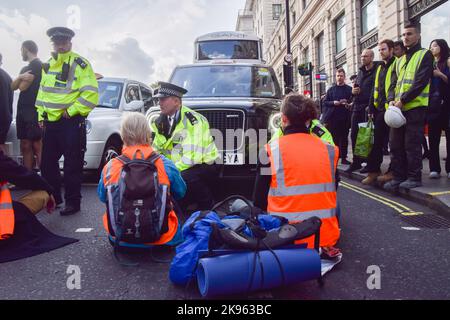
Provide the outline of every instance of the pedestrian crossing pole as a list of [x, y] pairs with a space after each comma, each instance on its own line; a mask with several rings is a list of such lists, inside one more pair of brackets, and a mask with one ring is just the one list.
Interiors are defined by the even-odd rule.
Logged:
[[291, 50], [290, 17], [290, 13], [289, 0], [285, 0], [286, 23], [286, 33], [287, 53], [285, 57], [283, 66], [284, 70], [285, 93], [286, 94], [293, 92], [293, 65], [292, 67], [293, 58]]

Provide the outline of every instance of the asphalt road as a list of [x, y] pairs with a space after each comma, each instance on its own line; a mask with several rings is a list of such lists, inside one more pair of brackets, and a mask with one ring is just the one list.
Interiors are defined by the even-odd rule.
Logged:
[[[342, 211], [342, 235], [339, 245], [344, 254], [343, 261], [325, 279], [325, 286], [321, 288], [313, 281], [285, 288], [247, 296], [237, 296], [231, 298], [292, 299], [308, 300], [325, 299], [450, 299], [450, 256], [448, 248], [450, 241], [450, 229], [413, 228], [401, 219], [401, 214], [395, 210], [398, 206], [372, 195], [363, 194], [363, 190], [346, 185], [338, 190]], [[155, 264], [148, 256], [134, 256], [133, 260], [140, 262], [139, 267], [124, 268], [116, 262], [101, 223], [104, 206], [98, 201], [95, 185], [84, 185], [83, 190], [83, 212], [73, 217], [62, 217], [57, 214], [52, 215], [40, 214], [38, 219], [54, 233], [79, 239], [77, 243], [49, 253], [23, 260], [0, 265], [0, 299], [171, 299], [180, 300], [201, 298], [194, 288], [186, 289], [173, 286], [168, 280], [168, 264]], [[414, 212], [437, 214], [428, 208], [389, 195], [380, 191], [364, 188], [385, 197], [389, 197]], [[67, 272], [69, 266], [78, 266], [81, 271], [81, 289], [68, 290], [67, 281], [70, 276]], [[371, 274], [367, 272], [369, 266], [377, 266], [381, 269], [380, 288], [371, 290], [366, 285]], [[77, 233], [79, 228], [92, 228], [91, 232]], [[363, 187], [351, 181], [354, 186]]]

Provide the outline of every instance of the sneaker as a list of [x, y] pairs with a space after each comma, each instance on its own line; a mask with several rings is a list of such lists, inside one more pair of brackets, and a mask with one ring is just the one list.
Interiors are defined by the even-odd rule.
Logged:
[[353, 164], [344, 172], [351, 173], [360, 169], [361, 169], [361, 165], [357, 165]]
[[399, 187], [402, 188], [407, 189], [411, 189], [416, 188], [422, 186], [422, 185], [421, 181], [417, 181], [408, 179], [400, 184]]
[[398, 191], [400, 184], [404, 183], [402, 182], [404, 181], [394, 180], [394, 179], [392, 180], [383, 185], [384, 190], [391, 192], [395, 192]]
[[436, 172], [434, 172], [434, 171], [430, 173], [429, 176], [430, 179], [439, 179], [441, 177], [440, 173]]
[[342, 165], [351, 165], [351, 161], [350, 163], [347, 159], [342, 159], [341, 162]]
[[362, 183], [362, 184], [366, 185], [370, 185], [377, 181], [377, 178], [382, 174], [379, 172], [377, 173], [369, 173], [368, 177], [363, 180]]

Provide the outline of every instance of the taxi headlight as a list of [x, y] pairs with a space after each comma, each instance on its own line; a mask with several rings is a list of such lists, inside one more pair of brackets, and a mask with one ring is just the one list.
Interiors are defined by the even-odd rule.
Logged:
[[160, 112], [152, 112], [154, 113], [150, 113], [147, 115], [147, 119], [150, 125], [152, 125], [160, 116]]
[[272, 114], [269, 119], [269, 124], [268, 126], [271, 132], [273, 133], [277, 131], [277, 130], [281, 128], [281, 113], [274, 113], [276, 114]]

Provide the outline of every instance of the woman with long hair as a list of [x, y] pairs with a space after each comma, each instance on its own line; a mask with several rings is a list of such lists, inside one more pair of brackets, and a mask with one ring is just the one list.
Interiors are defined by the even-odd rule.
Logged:
[[450, 129], [449, 125], [450, 117], [450, 57], [450, 50], [446, 41], [442, 39], [436, 39], [431, 42], [430, 49], [434, 57], [434, 67], [433, 76], [431, 81], [430, 96], [427, 118], [429, 129], [429, 140], [430, 148], [429, 153], [430, 179], [437, 179], [440, 177], [441, 169], [439, 151], [439, 147], [441, 139], [442, 130], [444, 130], [446, 135], [446, 146], [447, 150], [446, 169], [447, 175], [450, 180]]

